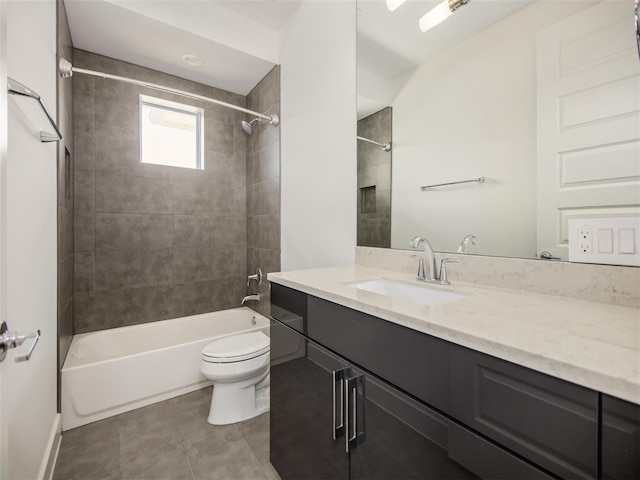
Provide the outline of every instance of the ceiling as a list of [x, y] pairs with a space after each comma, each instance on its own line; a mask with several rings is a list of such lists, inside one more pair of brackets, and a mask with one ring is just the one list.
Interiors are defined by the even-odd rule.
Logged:
[[[74, 47], [160, 71], [243, 95], [247, 94], [279, 61], [279, 43], [281, 30], [303, 2], [325, 0], [64, 0]], [[357, 4], [358, 20], [357, 41], [359, 108], [373, 111], [391, 104], [405, 77], [428, 59], [528, 4], [533, 0], [475, 0], [464, 6], [444, 23], [425, 33], [420, 32], [417, 25], [418, 19], [437, 4], [438, 0], [409, 0], [394, 12], [389, 12], [384, 0], [359, 0]], [[181, 58], [186, 54], [197, 55], [205, 61], [201, 67], [188, 66]]]
[[[279, 61], [279, 31], [300, 5], [300, 0], [71, 0], [64, 0], [74, 47], [160, 71], [243, 95], [247, 94]], [[189, 66], [181, 60], [185, 54], [197, 55], [205, 61], [201, 67]]]

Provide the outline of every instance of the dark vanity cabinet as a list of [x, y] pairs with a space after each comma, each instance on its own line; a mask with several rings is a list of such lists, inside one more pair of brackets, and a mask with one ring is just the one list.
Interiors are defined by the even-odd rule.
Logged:
[[561, 478], [639, 478], [640, 453], [638, 440], [640, 407], [534, 371], [277, 284], [272, 284], [271, 369], [271, 461], [283, 480], [319, 478], [333, 479], [486, 478], [515, 479]]
[[277, 308], [273, 319], [284, 313], [285, 323], [273, 320], [271, 325], [272, 357], [282, 359], [271, 365], [271, 414], [270, 461], [283, 479], [456, 479], [477, 477], [450, 457], [446, 450], [448, 422], [444, 417], [383, 381], [299, 333], [287, 325], [296, 316]]

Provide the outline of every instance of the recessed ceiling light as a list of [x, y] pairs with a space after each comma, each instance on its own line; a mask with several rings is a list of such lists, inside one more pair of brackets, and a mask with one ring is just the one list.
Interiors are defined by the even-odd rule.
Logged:
[[204, 64], [204, 60], [200, 57], [196, 55], [192, 54], [187, 54], [182, 57], [183, 62], [184, 62], [188, 65], [194, 67], [200, 67]]

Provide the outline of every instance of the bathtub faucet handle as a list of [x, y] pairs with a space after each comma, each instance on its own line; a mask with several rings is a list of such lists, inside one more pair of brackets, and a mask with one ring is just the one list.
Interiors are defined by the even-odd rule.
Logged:
[[257, 285], [260, 286], [262, 282], [262, 272], [260, 268], [259, 267], [256, 269], [256, 273], [252, 275], [248, 275], [248, 276], [247, 286], [251, 286], [250, 285], [251, 280], [255, 280], [257, 281]]

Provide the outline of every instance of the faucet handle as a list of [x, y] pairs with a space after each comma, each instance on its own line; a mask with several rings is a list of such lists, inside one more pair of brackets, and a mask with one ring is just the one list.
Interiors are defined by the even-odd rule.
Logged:
[[449, 285], [450, 283], [448, 280], [446, 266], [447, 263], [459, 263], [459, 260], [457, 260], [450, 258], [442, 258], [440, 264], [440, 273], [439, 282], [442, 284]]
[[424, 258], [418, 255], [411, 255], [411, 257], [415, 258], [415, 257], [419, 258], [418, 271], [416, 277], [416, 279], [421, 280], [425, 280], [426, 278], [425, 269]]

